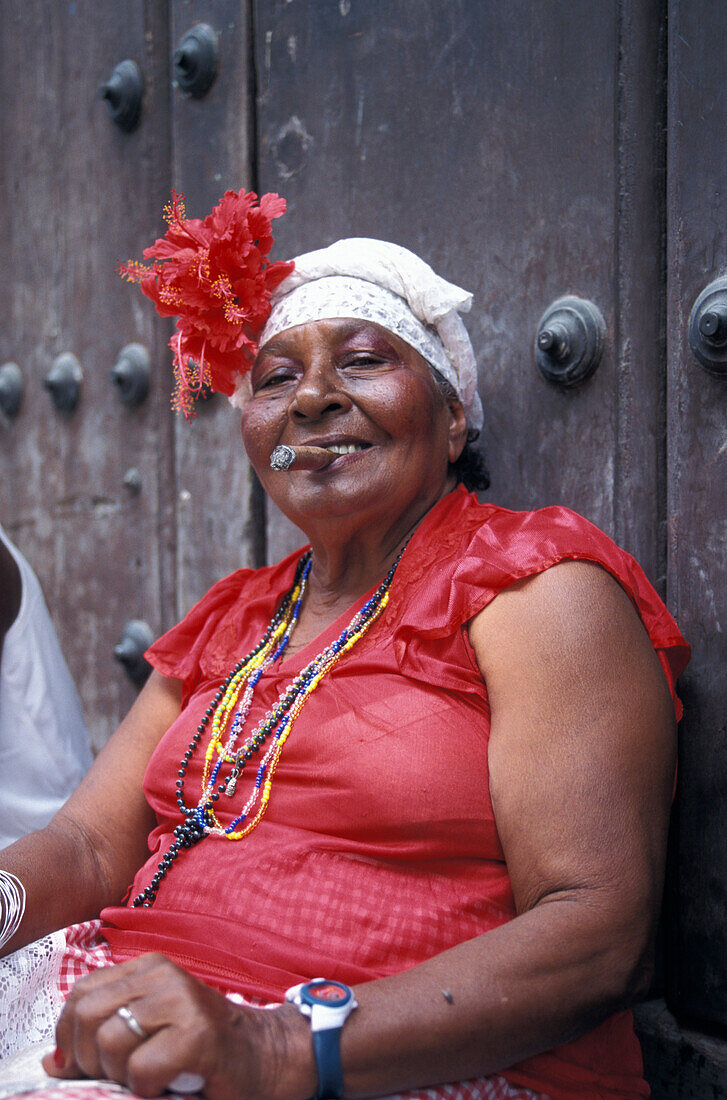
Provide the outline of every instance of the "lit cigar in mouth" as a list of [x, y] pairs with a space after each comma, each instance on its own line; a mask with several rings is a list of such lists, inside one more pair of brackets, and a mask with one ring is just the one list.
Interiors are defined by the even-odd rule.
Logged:
[[287, 445], [278, 445], [272, 452], [270, 458], [270, 468], [279, 471], [322, 469], [339, 457], [338, 453], [330, 451], [322, 447], [308, 446], [299, 446], [294, 448]]

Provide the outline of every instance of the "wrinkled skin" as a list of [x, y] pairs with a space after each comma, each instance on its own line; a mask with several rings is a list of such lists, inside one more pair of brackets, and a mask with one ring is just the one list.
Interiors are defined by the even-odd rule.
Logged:
[[[141, 1097], [157, 1097], [182, 1070], [205, 1077], [205, 1095], [211, 1100], [242, 1100], [271, 1095], [285, 1077], [284, 1053], [287, 1048], [277, 1017], [286, 1017], [306, 1035], [297, 1011], [288, 1005], [271, 1013], [236, 1005], [161, 955], [151, 953], [114, 967], [100, 969], [75, 984], [56, 1028], [57, 1054], [46, 1057], [45, 1069], [54, 1076], [110, 1079], [124, 1084]], [[129, 1007], [149, 1038], [143, 1042], [115, 1012], [122, 1005]], [[268, 1055], [264, 1062], [260, 1057], [263, 1051]]]
[[[277, 335], [260, 350], [251, 375], [252, 395], [242, 413], [242, 433], [246, 451], [266, 491], [285, 514], [304, 530], [313, 543], [335, 546], [340, 540], [342, 527], [363, 537], [369, 532], [376, 546], [388, 531], [408, 531], [453, 484], [448, 467], [460, 454], [466, 440], [466, 424], [460, 404], [446, 405], [426, 361], [406, 343], [373, 322], [334, 320], [300, 325]], [[276, 445], [320, 445], [344, 441], [366, 446], [360, 453], [343, 455], [323, 470], [286, 473], [269, 469], [270, 454]]]

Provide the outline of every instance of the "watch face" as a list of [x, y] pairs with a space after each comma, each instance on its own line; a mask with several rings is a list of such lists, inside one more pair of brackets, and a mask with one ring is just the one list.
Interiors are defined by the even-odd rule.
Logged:
[[311, 1002], [337, 1007], [343, 1004], [351, 998], [351, 990], [341, 983], [331, 981], [319, 982], [305, 984], [303, 991]]

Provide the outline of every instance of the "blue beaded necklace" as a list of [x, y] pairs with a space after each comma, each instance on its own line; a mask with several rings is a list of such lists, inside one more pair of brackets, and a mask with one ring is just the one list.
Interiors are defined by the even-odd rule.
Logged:
[[[307, 551], [298, 562], [293, 583], [261, 639], [252, 651], [236, 664], [219, 688], [199, 723], [179, 766], [176, 783], [177, 805], [185, 820], [174, 828], [174, 839], [159, 863], [150, 883], [132, 901], [134, 907], [150, 907], [155, 901], [159, 887], [180, 854], [211, 835], [237, 841], [248, 835], [260, 821], [268, 805], [273, 776], [293, 724], [310, 695], [333, 667], [364, 635], [382, 613], [388, 602], [389, 590], [404, 547], [382, 582], [337, 638], [320, 652], [291, 682], [274, 705], [240, 747], [236, 747], [248, 714], [255, 688], [266, 669], [283, 655], [298, 620], [312, 562], [312, 551]], [[214, 811], [222, 795], [233, 796], [246, 764], [267, 744], [267, 748], [257, 769], [252, 792], [243, 809], [228, 826], [222, 826]], [[207, 749], [201, 796], [194, 807], [187, 805], [184, 795], [186, 771], [210, 724], [212, 728]], [[220, 773], [226, 764], [232, 769], [225, 779]], [[222, 746], [222, 735], [227, 730], [226, 744]]]

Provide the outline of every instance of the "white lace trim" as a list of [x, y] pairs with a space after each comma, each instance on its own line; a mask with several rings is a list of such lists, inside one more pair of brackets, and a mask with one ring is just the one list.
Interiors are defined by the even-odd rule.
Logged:
[[477, 370], [473, 349], [460, 315], [471, 308], [472, 295], [437, 275], [428, 264], [409, 250], [392, 243], [365, 238], [348, 238], [336, 242], [328, 247], [296, 257], [294, 270], [273, 293], [271, 314], [260, 338], [261, 345], [283, 329], [312, 320], [351, 317], [372, 320], [398, 335], [413, 347], [452, 384], [461, 399], [470, 427], [480, 430], [483, 422], [482, 406], [477, 391]]
[[65, 932], [60, 930], [0, 959], [0, 1060], [31, 1044], [46, 1043], [54, 1038], [55, 1025], [63, 1005], [63, 998], [59, 989], [59, 978], [66, 941]]
[[332, 276], [304, 284], [285, 296], [274, 309], [261, 335], [261, 345], [282, 331], [304, 322], [336, 318], [356, 318], [373, 321], [398, 336], [416, 350], [455, 386], [456, 379], [441, 341], [434, 330], [428, 329], [416, 318], [403, 299], [382, 287], [364, 280], [345, 276]]
[[0, 1060], [0, 1100], [49, 1085], [50, 1081], [41, 1064], [42, 1057], [53, 1050], [55, 1043], [34, 1044], [16, 1052], [8, 1057]]

